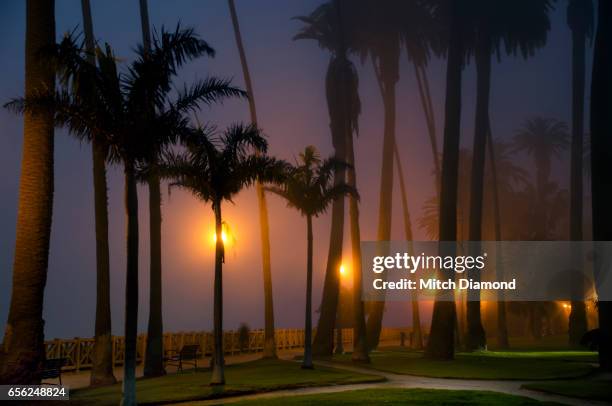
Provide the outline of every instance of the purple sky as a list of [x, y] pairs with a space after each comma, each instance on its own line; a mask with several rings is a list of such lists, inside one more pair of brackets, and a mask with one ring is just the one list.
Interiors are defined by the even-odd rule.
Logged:
[[[316, 0], [263, 0], [258, 2], [237, 0], [237, 7], [253, 80], [260, 124], [269, 137], [271, 154], [290, 160], [309, 143], [317, 146], [324, 156], [331, 153], [324, 85], [328, 55], [312, 42], [291, 40], [301, 24], [290, 17], [309, 13], [321, 2]], [[61, 131], [56, 131], [54, 216], [44, 314], [46, 337], [92, 336], [94, 327], [95, 289], [95, 266], [91, 151]], [[172, 196], [163, 195], [163, 240], [164, 326], [167, 331], [212, 329], [212, 213], [209, 206], [180, 191], [173, 191]], [[568, 121], [570, 117], [571, 39], [565, 20], [565, 1], [560, 1], [552, 19], [553, 24], [547, 47], [527, 62], [520, 59], [507, 59], [492, 65], [491, 116], [494, 136], [509, 137], [527, 116], [539, 115]], [[246, 321], [255, 329], [263, 326], [263, 302], [255, 194], [252, 189], [242, 192], [232, 204], [225, 205], [224, 215], [236, 234], [236, 246], [230, 250], [225, 267], [225, 317], [227, 329]], [[192, 27], [217, 50], [217, 58], [197, 60], [182, 71], [178, 84], [211, 74], [233, 78], [241, 87], [243, 82], [226, 1], [148, 0], [151, 25], [174, 27], [178, 21]], [[277, 327], [299, 327], [303, 325], [305, 273], [305, 221], [276, 197], [269, 197], [275, 310]], [[432, 159], [412, 66], [402, 54], [401, 77], [397, 90], [397, 138], [403, 158], [412, 217], [419, 218], [424, 200], [433, 194]], [[369, 62], [363, 65], [357, 60], [362, 104], [361, 133], [356, 146], [357, 175], [361, 198], [362, 240], [374, 239], [376, 231], [382, 131], [382, 103]], [[0, 245], [0, 334], [3, 330], [9, 305], [22, 134], [22, 118], [0, 109]], [[0, 11], [2, 71], [0, 78], [0, 102], [23, 94], [25, 2], [2, 2]], [[130, 61], [141, 34], [137, 1], [92, 1], [95, 36], [100, 42], [109, 42], [122, 60]], [[122, 333], [125, 262], [121, 172], [115, 167], [108, 172], [113, 333]], [[145, 331], [148, 314], [148, 229], [147, 189], [139, 189], [141, 240], [139, 331]], [[329, 214], [315, 220], [314, 304], [319, 304], [329, 235]], [[462, 145], [470, 145], [473, 131], [475, 72], [473, 64], [465, 69], [462, 126]], [[199, 119], [220, 124], [249, 120], [247, 103], [234, 101], [200, 112]], [[80, 0], [56, 0], [57, 37], [81, 24]], [[443, 125], [444, 61], [433, 60], [428, 69], [439, 132]], [[385, 325], [397, 326], [410, 324], [409, 303], [390, 303], [385, 318]], [[403, 239], [399, 197], [395, 193], [393, 239]], [[424, 233], [414, 227], [417, 238], [425, 239]]]

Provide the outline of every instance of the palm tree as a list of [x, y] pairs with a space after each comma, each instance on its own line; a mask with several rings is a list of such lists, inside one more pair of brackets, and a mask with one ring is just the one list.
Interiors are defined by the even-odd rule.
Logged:
[[[469, 235], [471, 255], [479, 255], [481, 250], [484, 184], [484, 173], [487, 133], [489, 129], [489, 99], [491, 80], [491, 59], [494, 52], [499, 57], [502, 43], [505, 43], [507, 53], [516, 54], [519, 50], [525, 58], [534, 54], [535, 50], [545, 44], [550, 25], [548, 14], [551, 8], [551, 0], [532, 0], [492, 2], [484, 0], [471, 2], [466, 14], [468, 29], [472, 30], [473, 37], [471, 41], [476, 62], [477, 76], [477, 90], [475, 128], [473, 143], [473, 155], [471, 175], [471, 192], [469, 222], [470, 226]], [[470, 299], [467, 304], [467, 320], [468, 328], [466, 344], [469, 350], [486, 348], [486, 335], [481, 321], [479, 291], [469, 291]], [[480, 273], [470, 273], [470, 278], [480, 280]]]
[[[451, 0], [448, 5], [449, 26], [445, 113], [445, 121], [440, 194], [439, 241], [457, 241], [457, 199], [460, 133], [461, 89], [463, 62], [464, 11], [461, 2], [457, 0]], [[456, 310], [454, 301], [445, 301], [435, 300], [430, 334], [425, 353], [427, 357], [438, 359], [452, 359], [454, 355], [454, 329], [456, 317]], [[454, 255], [453, 249], [442, 250], [441, 255]], [[441, 248], [451, 247], [441, 244]]]
[[172, 181], [171, 186], [184, 188], [205, 202], [210, 202], [215, 216], [216, 236], [214, 290], [214, 353], [212, 363], [212, 374], [211, 385], [224, 385], [223, 312], [222, 268], [225, 260], [223, 240], [221, 237], [223, 224], [222, 205], [223, 201], [231, 201], [237, 193], [256, 182], [279, 182], [283, 180], [285, 163], [263, 155], [267, 152], [267, 142], [255, 126], [233, 125], [222, 136], [214, 137], [202, 128], [194, 130], [192, 135], [185, 140], [186, 152], [179, 154], [169, 152], [161, 172]]
[[[341, 22], [344, 18], [342, 0], [333, 0], [319, 6], [308, 16], [302, 16], [294, 18], [306, 24], [294, 38], [294, 40], [305, 39], [317, 41], [319, 47], [329, 52], [330, 56], [325, 82], [328, 111], [330, 119], [330, 131], [335, 158], [340, 161], [346, 161], [346, 151], [347, 133], [353, 125], [352, 120], [356, 120], [355, 106], [349, 107], [343, 103], [344, 89], [348, 84], [345, 77], [354, 68], [347, 55], [350, 50], [347, 31], [350, 26]], [[333, 203], [328, 257], [316, 336], [313, 345], [314, 356], [331, 356], [333, 351], [333, 335], [339, 299], [339, 281], [338, 270], [342, 261], [342, 254], [344, 227], [344, 196], [340, 195]], [[346, 169], [340, 166], [335, 169], [334, 180], [339, 184], [345, 181]]]
[[[377, 240], [382, 241], [390, 240], [391, 234], [391, 225], [393, 193], [393, 150], [395, 146], [396, 108], [396, 98], [395, 93], [396, 85], [399, 80], [399, 62], [401, 39], [400, 23], [403, 15], [401, 1], [393, 0], [388, 0], [381, 2], [375, 2], [367, 0], [357, 3], [359, 16], [357, 22], [365, 34], [361, 39], [361, 52], [363, 60], [371, 59], [384, 106], [384, 118], [381, 175], [380, 179], [378, 225]], [[373, 349], [377, 347], [383, 318], [385, 301], [378, 301], [369, 304], [367, 324], [367, 335], [368, 349]]]
[[524, 152], [533, 157], [536, 170], [536, 182], [537, 200], [536, 207], [538, 211], [536, 215], [537, 222], [535, 232], [533, 236], [533, 240], [545, 240], [548, 236], [548, 232], [545, 221], [543, 221], [546, 217], [546, 210], [545, 203], [550, 191], [550, 178], [551, 166], [553, 158], [559, 158], [562, 151], [567, 148], [569, 136], [567, 132], [567, 125], [563, 122], [552, 119], [540, 117], [533, 117], [526, 120], [521, 128], [516, 131], [513, 139], [514, 149], [518, 152]]
[[[107, 148], [101, 140], [94, 137], [92, 141], [92, 151], [94, 192], [96, 247], [96, 314], [94, 343], [90, 384], [94, 386], [112, 384], [116, 382], [113, 372], [112, 338], [111, 319], [110, 292], [109, 250], [108, 235], [108, 208], [107, 203], [108, 199], [106, 173], [106, 166]], [[81, 0], [85, 45], [89, 64], [95, 65], [95, 43], [91, 8], [89, 0]], [[92, 83], [92, 87], [96, 85]]]
[[312, 356], [312, 305], [313, 241], [312, 218], [317, 217], [326, 211], [332, 201], [338, 197], [350, 194], [356, 195], [356, 190], [345, 183], [339, 183], [334, 179], [336, 167], [347, 165], [331, 157], [322, 162], [314, 146], [308, 146], [300, 156], [300, 162], [288, 169], [287, 178], [282, 186], [270, 187], [269, 190], [285, 199], [289, 207], [295, 208], [306, 218], [307, 224], [307, 278], [305, 324], [304, 354], [302, 368], [313, 369]]
[[[348, 155], [352, 154], [353, 133], [358, 133], [358, 119], [360, 112], [360, 102], [358, 92], [358, 78], [356, 70], [348, 55], [355, 50], [351, 43], [352, 38], [350, 22], [346, 23], [348, 6], [344, 0], [332, 0], [318, 7], [308, 16], [295, 17], [305, 25], [293, 39], [301, 39], [316, 40], [320, 48], [329, 52], [330, 56], [325, 83], [331, 134], [337, 160], [349, 160]], [[333, 332], [336, 320], [339, 287], [338, 270], [341, 263], [344, 202], [344, 196], [339, 196], [334, 202], [332, 209], [332, 225], [326, 275], [319, 319], [313, 347], [314, 356], [331, 356], [333, 348]], [[359, 242], [358, 209], [355, 202], [349, 202], [349, 213], [351, 224], [351, 239], [356, 238]], [[357, 305], [355, 325], [357, 330], [364, 324], [363, 315], [363, 302]], [[367, 360], [366, 350], [357, 344], [358, 349], [353, 354], [355, 360]], [[338, 183], [344, 182], [345, 168], [337, 167], [333, 179]], [[360, 247], [352, 244], [352, 257], [360, 253]], [[355, 173], [346, 173], [348, 182], [355, 181]], [[366, 333], [364, 331], [357, 331], [356, 337]], [[362, 337], [355, 342], [363, 343]]]
[[[161, 205], [160, 179], [156, 169], [158, 157], [155, 153], [148, 162], [150, 169], [146, 180], [149, 192], [150, 256], [150, 278], [149, 301], [149, 313], [144, 371], [144, 376], [149, 377], [160, 376], [165, 374], [164, 366], [162, 300], [162, 272], [161, 249], [161, 224], [162, 220]], [[140, 0], [139, 4], [140, 8], [143, 50], [143, 55], [149, 57], [151, 50], [151, 38], [147, 4], [147, 0]]]
[[[46, 281], [53, 202], [53, 145], [54, 135], [52, 114], [47, 111], [31, 111], [24, 116], [24, 138], [21, 171], [11, 299], [0, 359], [0, 382], [7, 384], [40, 384], [40, 373], [45, 356], [43, 320], [42, 316], [44, 289]], [[54, 73], [50, 66], [40, 59], [40, 49], [55, 43], [54, 0], [35, 1], [28, 0], [26, 5], [25, 95], [52, 91], [54, 87]]]
[[[581, 241], [583, 237], [583, 171], [585, 166], [583, 162], [584, 129], [585, 75], [585, 44], [587, 40], [592, 40], [594, 19], [593, 1], [589, 0], [569, 0], [567, 12], [567, 22], [572, 32], [572, 127], [571, 150], [571, 172], [570, 177], [571, 181], [570, 218], [570, 239], [574, 241]], [[578, 300], [572, 300], [569, 318], [569, 342], [571, 346], [579, 346], [581, 338], [587, 330], [587, 324], [586, 309], [584, 301]], [[581, 278], [577, 278], [571, 284], [576, 287], [577, 294], [582, 294], [584, 289]]]
[[[256, 192], [258, 201], [260, 225], [260, 232], [262, 256], [262, 264], [265, 310], [264, 312], [265, 318], [263, 358], [276, 358], [276, 348], [273, 297], [272, 283], [269, 226], [267, 202], [263, 186], [260, 182], [256, 182]], [[250, 116], [252, 124], [258, 127], [256, 108], [253, 88], [241, 34], [235, 5], [233, 0], [228, 1], [236, 43], [239, 53], [249, 103]]]
[[[593, 69], [591, 89], [591, 115], [590, 119], [591, 135], [591, 168], [593, 227], [593, 241], [612, 241], [612, 214], [609, 209], [612, 205], [612, 187], [610, 183], [610, 175], [612, 163], [612, 140], [609, 135], [612, 134], [612, 118], [609, 113], [612, 109], [612, 81], [610, 75], [612, 68], [612, 58], [609, 50], [612, 45], [612, 2], [599, 0], [598, 5], [598, 20], [594, 50]], [[608, 301], [598, 301], [600, 334], [599, 359], [600, 367], [606, 371], [612, 371], [612, 303]], [[604, 270], [600, 262], [596, 260], [595, 269], [605, 275], [610, 270]]]

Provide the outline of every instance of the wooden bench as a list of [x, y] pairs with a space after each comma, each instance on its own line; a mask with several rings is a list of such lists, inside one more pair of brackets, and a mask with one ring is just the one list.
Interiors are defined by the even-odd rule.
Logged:
[[194, 370], [197, 370], [197, 358], [200, 347], [196, 344], [194, 345], [184, 345], [179, 352], [170, 350], [175, 354], [169, 357], [165, 358], [166, 365], [172, 365], [177, 366], [177, 371], [182, 371], [185, 364], [192, 365], [194, 366]]
[[[61, 371], [63, 366], [66, 364], [66, 358], [52, 358], [50, 359], [46, 359], [43, 365], [43, 370], [41, 376], [41, 380], [50, 379], [59, 379], [59, 385], [62, 385]], [[52, 383], [42, 383], [44, 384], [48, 384], [52, 385]]]

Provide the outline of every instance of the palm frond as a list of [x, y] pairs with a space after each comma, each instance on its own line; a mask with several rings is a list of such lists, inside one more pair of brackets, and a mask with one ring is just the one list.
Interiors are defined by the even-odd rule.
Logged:
[[209, 105], [220, 102], [227, 98], [238, 97], [248, 97], [246, 92], [237, 87], [231, 86], [231, 80], [227, 79], [221, 79], [214, 77], [210, 77], [203, 80], [199, 80], [189, 87], [185, 86], [182, 91], [180, 91], [176, 101], [172, 103], [171, 108], [181, 113], [189, 112], [197, 110], [201, 107], [201, 104]]
[[257, 127], [252, 124], [247, 125], [241, 124], [234, 124], [225, 131], [221, 138], [224, 148], [222, 158], [223, 162], [236, 162], [243, 158], [247, 153], [249, 149], [265, 154], [267, 151], [268, 144], [265, 138]]

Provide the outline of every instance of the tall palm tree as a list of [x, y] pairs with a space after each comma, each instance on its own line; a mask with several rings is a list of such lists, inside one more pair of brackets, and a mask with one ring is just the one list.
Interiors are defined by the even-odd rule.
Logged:
[[[343, 102], [342, 93], [347, 84], [345, 77], [353, 67], [347, 55], [350, 50], [349, 36], [346, 32], [350, 26], [342, 23], [344, 16], [342, 0], [333, 0], [319, 6], [308, 16], [300, 16], [295, 18], [305, 24], [298, 34], [294, 36], [294, 40], [306, 39], [317, 41], [319, 47], [330, 53], [325, 83], [328, 111], [330, 119], [330, 131], [335, 159], [342, 161], [346, 160], [346, 152], [347, 132], [356, 118], [355, 111], [349, 111], [349, 107]], [[333, 351], [333, 336], [339, 300], [339, 270], [342, 260], [345, 200], [342, 194], [333, 203], [328, 256], [319, 318], [313, 348], [314, 356], [331, 356]], [[339, 184], [345, 182], [346, 168], [338, 166], [333, 179]]]
[[555, 158], [559, 158], [562, 152], [567, 148], [569, 136], [567, 129], [567, 125], [563, 122], [554, 119], [539, 117], [533, 117], [526, 120], [522, 126], [515, 132], [513, 140], [514, 150], [518, 152], [524, 152], [533, 157], [536, 170], [536, 183], [537, 199], [536, 208], [538, 212], [536, 216], [537, 222], [535, 232], [533, 236], [533, 240], [544, 240], [548, 238], [548, 231], [544, 220], [546, 217], [546, 211], [545, 202], [550, 192], [550, 177], [552, 161]]
[[[457, 241], [457, 201], [460, 131], [461, 91], [461, 87], [464, 51], [463, 52], [464, 32], [464, 12], [461, 2], [457, 0], [451, 0], [448, 4], [448, 10], [440, 9], [441, 13], [447, 10], [449, 27], [446, 87], [445, 119], [440, 196], [439, 235], [440, 241]], [[434, 304], [430, 335], [425, 352], [425, 356], [436, 359], [452, 359], [454, 355], [454, 329], [456, 317], [456, 310], [454, 301], [446, 301], [436, 300]], [[454, 255], [453, 249], [447, 249], [450, 245], [440, 245], [442, 255]]]
[[[471, 178], [471, 192], [469, 222], [469, 235], [471, 255], [480, 255], [482, 235], [483, 201], [484, 191], [484, 175], [487, 133], [489, 129], [489, 99], [491, 83], [491, 58], [495, 52], [499, 58], [502, 43], [505, 44], [507, 53], [514, 54], [520, 51], [525, 58], [533, 54], [537, 48], [544, 46], [550, 26], [549, 14], [551, 7], [551, 0], [531, 0], [491, 2], [486, 0], [476, 0], [469, 3], [466, 11], [467, 27], [473, 36], [470, 44], [475, 57], [477, 73], [477, 88], [475, 130], [473, 141], [473, 148]], [[486, 348], [486, 335], [481, 321], [479, 291], [469, 291], [470, 299], [467, 304], [467, 334], [466, 345], [469, 350]], [[480, 273], [474, 272], [469, 275], [474, 280], [480, 280]]]
[[[591, 170], [593, 225], [593, 241], [612, 241], [612, 214], [609, 209], [612, 205], [612, 186], [610, 176], [612, 161], [612, 118], [609, 113], [612, 109], [612, 79], [610, 75], [612, 68], [612, 57], [610, 50], [612, 43], [612, 2], [599, 0], [597, 13], [598, 19], [594, 51], [593, 68], [591, 88], [591, 114], [590, 118], [591, 136]], [[608, 301], [599, 301], [598, 306], [600, 333], [599, 360], [601, 368], [606, 371], [612, 371], [612, 303]], [[601, 268], [603, 264], [596, 260], [595, 269], [600, 272], [610, 272]]]
[[[113, 341], [111, 325], [109, 252], [108, 251], [108, 194], [106, 180], [106, 158], [108, 148], [100, 137], [93, 137], [91, 143], [93, 167], [94, 191], [94, 206], [96, 229], [96, 321], [90, 383], [92, 386], [113, 384], [117, 381], [113, 373]], [[83, 13], [83, 29], [88, 64], [96, 65], [96, 50], [93, 27], [93, 20], [91, 16], [91, 6], [89, 0], [81, 0], [81, 9]], [[96, 85], [92, 82], [91, 87]]]
[[304, 353], [302, 368], [313, 369], [312, 356], [312, 294], [313, 254], [313, 241], [312, 218], [317, 217], [326, 211], [332, 201], [338, 197], [350, 194], [356, 195], [356, 191], [345, 183], [339, 183], [334, 179], [336, 167], [346, 165], [332, 157], [322, 161], [313, 145], [308, 147], [299, 156], [300, 162], [288, 169], [287, 178], [282, 186], [270, 187], [269, 190], [285, 199], [289, 207], [295, 208], [306, 218], [307, 226], [307, 283], [306, 296]]
[[[594, 15], [593, 2], [589, 0], [569, 0], [567, 14], [567, 22], [572, 32], [572, 118], [570, 186], [571, 190], [570, 209], [570, 239], [574, 241], [581, 241], [583, 237], [583, 172], [585, 166], [583, 162], [584, 128], [585, 78], [585, 46], [587, 40], [592, 40], [593, 35]], [[579, 346], [581, 338], [588, 329], [585, 302], [575, 298], [572, 302], [569, 318], [569, 343], [573, 346]], [[572, 283], [578, 294], [583, 294], [582, 278], [577, 278]]]
[[210, 202], [215, 216], [216, 237], [214, 289], [214, 349], [211, 385], [225, 385], [223, 339], [223, 302], [222, 269], [225, 258], [223, 241], [221, 237], [223, 224], [222, 205], [223, 201], [231, 201], [237, 193], [256, 182], [280, 182], [283, 178], [285, 166], [284, 162], [262, 155], [267, 152], [267, 142], [255, 126], [233, 125], [221, 137], [214, 137], [204, 129], [197, 129], [185, 140], [186, 152], [179, 154], [169, 152], [162, 168], [164, 175], [171, 179], [171, 185], [186, 189], [205, 202]]
[[[366, 0], [356, 4], [359, 15], [357, 22], [365, 34], [360, 38], [362, 44], [361, 51], [363, 59], [371, 59], [378, 85], [380, 90], [384, 108], [384, 118], [382, 152], [382, 162], [380, 178], [378, 223], [377, 240], [382, 241], [391, 240], [391, 226], [393, 191], [393, 151], [395, 144], [396, 114], [396, 86], [399, 79], [399, 62], [401, 39], [400, 25], [401, 19], [401, 1], [393, 0], [387, 0], [380, 2]], [[368, 348], [372, 349], [377, 347], [382, 324], [385, 302], [379, 301], [369, 303], [367, 323], [367, 334]]]
[[[357, 13], [356, 23], [362, 28], [355, 35], [363, 60], [370, 56], [383, 101], [385, 116], [384, 120], [383, 151], [381, 174], [379, 217], [377, 237], [380, 242], [391, 239], [391, 228], [394, 149], [398, 147], [395, 141], [396, 109], [395, 87], [399, 79], [399, 59], [401, 45], [405, 45], [408, 57], [423, 74], [423, 67], [426, 63], [429, 55], [430, 41], [426, 28], [431, 25], [432, 19], [431, 9], [421, 1], [413, 0], [392, 0], [378, 1], [364, 0], [356, 3]], [[367, 323], [368, 346], [371, 350], [378, 345], [385, 303], [384, 301], [371, 302]], [[433, 150], [437, 150], [433, 127], [433, 118], [426, 109], [426, 117]], [[422, 102], [430, 108], [430, 102], [424, 92]], [[419, 79], [425, 79], [423, 75], [418, 75]], [[424, 85], [423, 80], [418, 83]], [[439, 168], [436, 161], [435, 168]]]
[[[160, 180], [156, 169], [158, 157], [154, 154], [148, 162], [150, 168], [146, 181], [148, 185], [149, 196], [150, 270], [149, 313], [144, 371], [146, 377], [160, 376], [165, 374], [164, 368], [162, 298], [162, 271], [161, 248], [161, 226], [162, 222], [161, 203]], [[151, 39], [147, 0], [140, 0], [139, 4], [140, 10], [143, 51], [143, 55], [149, 57], [151, 50]]]
[[[19, 194], [11, 299], [0, 359], [0, 382], [18, 384], [35, 384], [40, 382], [40, 374], [45, 357], [44, 338], [44, 322], [42, 317], [44, 289], [46, 282], [52, 214], [53, 192], [53, 147], [54, 143], [53, 116], [49, 111], [30, 111], [24, 116], [24, 135]], [[55, 43], [54, 0], [35, 1], [28, 0], [26, 6], [25, 95], [54, 90], [54, 73], [52, 68], [40, 58], [40, 49]]]
[[[273, 297], [271, 263], [270, 235], [268, 215], [267, 202], [263, 186], [260, 182], [256, 182], [256, 190], [259, 212], [262, 261], [263, 284], [264, 288], [264, 314], [265, 318], [264, 339], [263, 358], [277, 358], [276, 348]], [[239, 53], [248, 98], [251, 122], [258, 127], [258, 122], [253, 88], [245, 51], [240, 30], [239, 22], [234, 2], [234, 0], [228, 0], [228, 2], [236, 43]]]
[[[354, 65], [349, 58], [349, 53], [356, 51], [351, 42], [353, 38], [350, 32], [349, 10], [350, 6], [345, 0], [332, 0], [318, 7], [308, 16], [295, 17], [305, 25], [293, 39], [315, 40], [321, 48], [329, 52], [330, 56], [325, 83], [331, 134], [337, 160], [348, 160], [353, 141], [353, 133], [358, 133], [358, 119], [360, 112], [360, 102], [358, 92], [358, 77]], [[339, 287], [338, 274], [342, 252], [342, 232], [340, 210], [344, 211], [344, 196], [339, 196], [334, 202], [332, 210], [332, 226], [327, 267], [320, 315], [313, 347], [314, 356], [331, 356], [333, 348], [333, 332], [336, 320]], [[351, 225], [351, 240], [356, 237], [359, 241], [358, 212], [355, 201], [349, 203], [349, 213]], [[357, 305], [355, 325], [358, 331], [356, 343], [362, 343], [361, 336], [366, 331], [360, 331], [360, 326], [366, 322], [358, 320], [363, 317], [363, 303]], [[333, 179], [338, 183], [344, 182], [345, 168], [338, 167]], [[368, 358], [361, 346], [357, 344], [358, 350], [353, 353], [355, 360], [364, 360]], [[354, 169], [348, 168], [347, 181], [355, 181]], [[358, 255], [360, 248], [352, 244], [352, 256]]]

